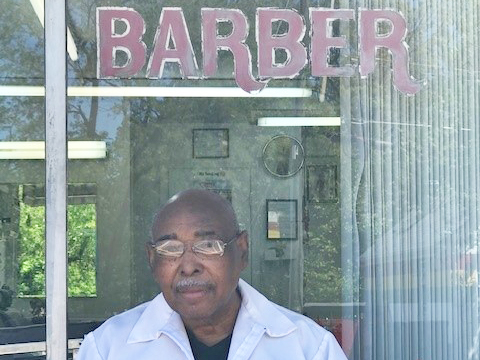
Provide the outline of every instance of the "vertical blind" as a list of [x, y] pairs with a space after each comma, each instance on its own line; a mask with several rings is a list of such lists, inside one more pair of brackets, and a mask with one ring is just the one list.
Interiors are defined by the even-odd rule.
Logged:
[[[377, 66], [375, 72], [364, 80], [353, 78], [343, 80], [341, 103], [342, 119], [342, 222], [343, 266], [347, 280], [344, 292], [344, 301], [357, 301], [365, 305], [351, 310], [361, 319], [353, 357], [357, 359], [440, 360], [479, 359], [479, 337], [478, 250], [480, 219], [478, 198], [480, 181], [479, 87], [479, 5], [477, 1], [404, 0], [364, 1], [340, 1], [341, 8], [393, 9], [402, 12], [406, 19], [409, 31], [406, 39], [410, 53], [410, 71], [416, 79], [426, 80], [425, 87], [414, 96], [405, 96], [393, 88], [390, 55], [385, 51], [377, 51]], [[350, 49], [350, 56], [354, 60], [356, 50]]]

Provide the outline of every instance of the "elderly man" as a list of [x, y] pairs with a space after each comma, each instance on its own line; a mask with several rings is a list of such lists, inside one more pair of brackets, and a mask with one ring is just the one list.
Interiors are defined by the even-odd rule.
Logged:
[[78, 355], [78, 360], [150, 360], [227, 360], [268, 360], [346, 360], [345, 355], [332, 335], [309, 319], [271, 302], [245, 282], [239, 279], [241, 271], [248, 265], [248, 233], [239, 230], [235, 214], [230, 204], [220, 196], [206, 190], [187, 190], [174, 196], [156, 215], [152, 230], [152, 242], [147, 244], [148, 260], [155, 279], [163, 292], [150, 301], [114, 317], [86, 336]]

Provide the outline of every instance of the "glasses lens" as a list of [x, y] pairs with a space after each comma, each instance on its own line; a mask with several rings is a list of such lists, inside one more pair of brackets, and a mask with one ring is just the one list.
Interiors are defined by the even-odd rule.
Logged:
[[197, 253], [205, 255], [223, 255], [224, 249], [224, 245], [223, 241], [219, 240], [200, 240], [202, 241], [195, 242], [195, 243], [192, 248]]
[[166, 241], [161, 241], [154, 245], [154, 247], [156, 251], [159, 255], [166, 256], [175, 257], [179, 257], [183, 254], [184, 250], [184, 245], [181, 241], [175, 240], [164, 240]]

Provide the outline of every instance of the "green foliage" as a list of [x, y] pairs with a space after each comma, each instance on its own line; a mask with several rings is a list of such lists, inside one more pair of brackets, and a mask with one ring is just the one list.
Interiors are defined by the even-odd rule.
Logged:
[[305, 302], [342, 302], [342, 287], [343, 283], [342, 276], [342, 271], [339, 257], [340, 255], [340, 250], [335, 238], [326, 236], [316, 236], [309, 239], [305, 247], [304, 276], [304, 292]]
[[96, 213], [95, 204], [78, 204], [68, 206], [68, 290], [69, 296], [92, 296], [96, 295]]
[[[96, 273], [95, 269], [96, 251], [96, 213], [95, 204], [77, 204], [68, 206], [68, 296], [96, 296]], [[20, 237], [18, 252], [18, 296], [45, 296], [45, 206], [31, 206], [20, 202]]]
[[17, 284], [18, 282], [18, 295], [45, 295], [45, 220], [44, 216], [45, 206], [29, 206], [20, 201], [20, 228], [18, 254], [18, 262], [19, 266]]

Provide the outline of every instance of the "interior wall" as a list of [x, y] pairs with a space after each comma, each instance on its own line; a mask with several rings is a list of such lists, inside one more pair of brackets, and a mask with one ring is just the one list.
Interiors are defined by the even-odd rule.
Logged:
[[[286, 134], [301, 140], [301, 128], [264, 128], [253, 125], [248, 121], [235, 121], [228, 117], [220, 121], [203, 121], [201, 113], [197, 113], [198, 119], [186, 122], [183, 118], [174, 123], [171, 118], [159, 117], [147, 123], [133, 119], [132, 137], [143, 140], [132, 142], [134, 157], [139, 159], [132, 163], [134, 235], [137, 238], [132, 241], [137, 245], [149, 239], [149, 231], [154, 213], [168, 198], [179, 191], [193, 187], [224, 187], [231, 190], [232, 204], [236, 211], [241, 228], [249, 231], [250, 247], [250, 266], [243, 272], [242, 277], [274, 301], [291, 308], [301, 309], [302, 303], [302, 213], [301, 209], [304, 179], [301, 171], [289, 178], [276, 178], [265, 170], [262, 159], [263, 146], [275, 135]], [[298, 238], [294, 240], [267, 240], [266, 199], [297, 199], [297, 220]], [[193, 129], [229, 129], [229, 153], [227, 158], [205, 159], [193, 158]], [[151, 279], [150, 271], [147, 265], [143, 247], [137, 246], [134, 250], [135, 274], [138, 302], [148, 299], [158, 293], [158, 289]], [[282, 249], [278, 253], [275, 248]]]
[[[97, 187], [97, 296], [89, 298], [69, 298], [69, 317], [71, 321], [102, 320], [114, 313], [120, 312], [140, 302], [151, 299], [159, 290], [153, 281], [147, 264], [144, 245], [150, 238], [150, 228], [154, 212], [176, 192], [193, 187], [221, 188], [231, 192], [231, 199], [238, 216], [240, 227], [248, 231], [250, 242], [250, 264], [241, 276], [272, 300], [300, 312], [304, 305], [303, 284], [304, 242], [306, 234], [304, 230], [304, 203], [307, 207], [309, 229], [317, 233], [335, 231], [328, 236], [337, 237], [339, 228], [326, 230], [322, 225], [337, 215], [337, 203], [314, 205], [308, 202], [306, 173], [308, 165], [330, 163], [339, 157], [327, 140], [316, 133], [310, 133], [300, 127], [260, 127], [255, 124], [258, 110], [246, 112], [246, 116], [240, 121], [229, 115], [219, 119], [220, 109], [198, 106], [216, 115], [215, 119], [198, 111], [196, 119], [179, 118], [177, 122], [166, 115], [147, 122], [131, 109], [128, 101], [102, 100], [96, 128], [107, 133], [108, 155], [106, 159], [94, 160], [73, 160], [69, 162], [68, 183], [95, 183]], [[276, 135], [290, 135], [305, 145], [306, 158], [304, 166], [296, 175], [285, 178], [275, 177], [266, 170], [262, 157], [264, 145]], [[297, 200], [297, 240], [267, 240], [267, 199], [284, 199]], [[228, 129], [228, 157], [211, 159], [193, 157], [193, 129]], [[15, 161], [15, 171], [2, 171], [2, 183], [17, 186], [21, 184], [41, 184], [44, 180], [43, 161]], [[29, 317], [30, 308], [28, 299], [16, 299], [12, 307]], [[10, 224], [2, 224], [2, 234], [7, 227], [18, 227], [18, 219], [4, 211], [6, 201], [2, 201], [2, 218], [10, 218]], [[13, 270], [15, 258], [13, 246], [14, 232], [10, 236], [11, 250], [5, 240], [0, 243], [10, 256]], [[4, 255], [2, 276], [9, 277]], [[111, 110], [121, 103], [124, 110], [112, 114]], [[1, 162], [0, 166], [9, 167], [8, 162]]]
[[[130, 121], [128, 107], [122, 108], [125, 104], [124, 100], [106, 99], [101, 99], [97, 123], [97, 132], [104, 132], [108, 137], [108, 151], [107, 158], [95, 161], [87, 160], [73, 160], [69, 162], [68, 175], [68, 181], [74, 183], [94, 182], [97, 186], [97, 296], [89, 298], [69, 298], [69, 321], [82, 320], [103, 320], [112, 314], [126, 310], [132, 306], [131, 290], [133, 286], [132, 266], [131, 195], [131, 184]], [[123, 111], [113, 111], [119, 108]]]

